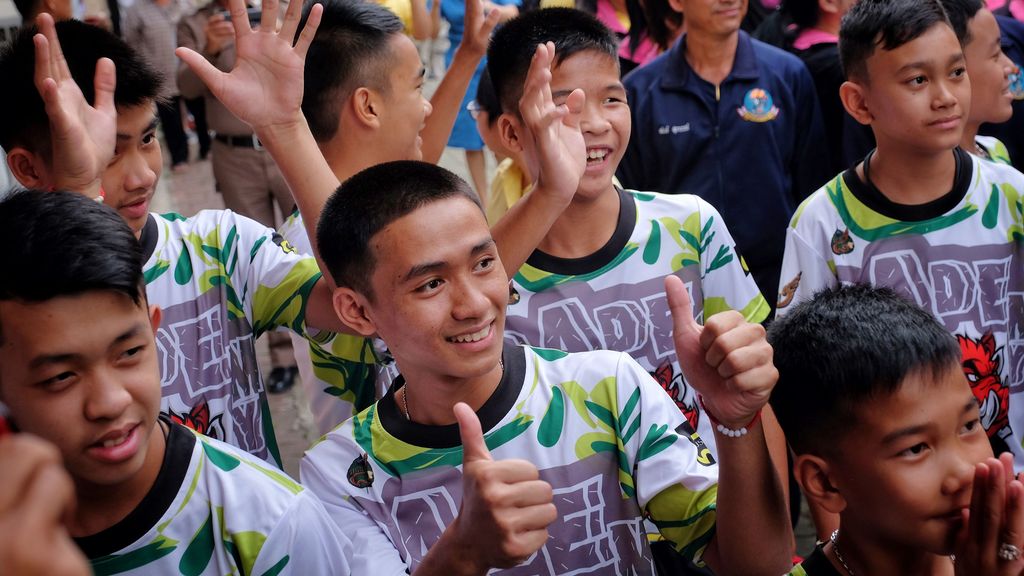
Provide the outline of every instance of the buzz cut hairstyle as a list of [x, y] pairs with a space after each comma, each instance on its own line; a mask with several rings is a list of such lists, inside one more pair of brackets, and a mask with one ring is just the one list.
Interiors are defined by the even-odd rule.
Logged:
[[404, 26], [394, 13], [376, 2], [364, 0], [320, 0], [316, 2], [307, 2], [297, 34], [304, 28], [312, 8], [316, 3], [323, 6], [321, 21], [306, 56], [304, 80], [304, 93], [301, 107], [316, 141], [322, 144], [331, 140], [337, 134], [342, 107], [359, 87], [368, 87], [386, 94], [390, 87], [388, 75], [395, 56], [389, 42], [403, 32]]
[[[105, 56], [114, 62], [116, 79], [114, 102], [118, 110], [153, 103], [158, 100], [163, 79], [145, 60], [122, 40], [106, 30], [75, 20], [56, 22], [56, 32], [72, 76], [88, 102], [93, 103], [95, 94], [94, 85], [96, 62]], [[0, 49], [0, 78], [5, 79], [5, 86], [0, 92], [0, 110], [5, 115], [0, 125], [0, 147], [9, 151], [16, 147], [25, 147], [49, 160], [51, 156], [49, 121], [43, 101], [34, 84], [35, 49], [33, 38], [39, 31], [33, 24], [20, 29], [11, 41]]]
[[317, 241], [323, 262], [337, 285], [351, 289], [374, 301], [371, 279], [378, 260], [386, 258], [387, 254], [376, 254], [371, 244], [373, 237], [386, 226], [425, 205], [459, 196], [471, 202], [484, 214], [479, 199], [466, 182], [450, 171], [430, 163], [403, 160], [384, 163], [366, 169], [342, 183], [325, 205], [317, 227]]
[[892, 51], [918, 38], [936, 25], [951, 26], [940, 0], [860, 0], [843, 16], [839, 36], [839, 49], [841, 65], [847, 80], [869, 83], [866, 61], [875, 53], [876, 48]]
[[916, 374], [938, 377], [950, 370], [961, 370], [961, 352], [956, 339], [928, 312], [890, 289], [860, 284], [839, 287], [821, 292], [776, 319], [768, 330], [768, 340], [774, 350], [774, 364], [780, 374], [769, 401], [787, 438], [796, 453], [834, 458], [836, 441], [845, 435], [856, 434], [858, 418], [866, 402], [890, 396], [898, 391], [908, 376]]
[[524, 13], [506, 23], [495, 32], [488, 48], [488, 70], [503, 111], [518, 116], [518, 106], [532, 58], [539, 44], [553, 41], [555, 48], [555, 66], [576, 54], [587, 51], [594, 51], [608, 56], [618, 69], [618, 43], [614, 34], [595, 17], [583, 11], [571, 8], [549, 8]]
[[977, 14], [981, 10], [985, 7], [981, 0], [940, 0], [946, 12], [948, 19], [962, 46], [965, 46], [970, 43], [972, 39], [969, 28], [969, 23]]

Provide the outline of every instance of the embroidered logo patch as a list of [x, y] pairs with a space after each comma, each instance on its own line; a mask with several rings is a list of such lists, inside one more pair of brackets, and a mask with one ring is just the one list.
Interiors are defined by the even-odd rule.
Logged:
[[348, 480], [354, 487], [362, 489], [369, 488], [374, 483], [374, 475], [372, 467], [368, 461], [368, 456], [365, 452], [364, 454], [357, 456], [350, 466], [347, 473]]
[[744, 97], [743, 104], [737, 111], [744, 120], [761, 123], [770, 121], [776, 118], [779, 113], [779, 109], [774, 105], [772, 97], [768, 91], [761, 88], [754, 88], [748, 92]]
[[1012, 95], [1015, 100], [1024, 100], [1024, 71], [1022, 71], [1020, 66], [1015, 63], [1016, 69], [1014, 73], [1010, 74], [1009, 79], [1009, 89]]

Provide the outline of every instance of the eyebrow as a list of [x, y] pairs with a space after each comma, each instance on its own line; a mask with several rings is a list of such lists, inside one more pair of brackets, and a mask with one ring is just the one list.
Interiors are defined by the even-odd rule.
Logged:
[[[66, 363], [80, 358], [81, 354], [71, 353], [63, 354], [51, 354], [41, 355], [34, 358], [29, 362], [29, 369], [36, 369], [50, 365]], [[145, 328], [142, 323], [138, 323], [114, 339], [110, 346], [116, 345], [133, 338], [140, 334]]]
[[[414, 278], [425, 275], [446, 267], [449, 263], [442, 261], [435, 261], [412, 266], [402, 279], [404, 283]], [[471, 258], [483, 252], [495, 244], [494, 239], [489, 237], [471, 248], [470, 253]]]
[[[922, 433], [928, 428], [929, 424], [921, 424], [897, 430], [890, 433], [883, 437], [881, 441], [883, 445], [890, 445], [906, 437], [916, 435]], [[978, 400], [972, 395], [969, 400], [965, 402], [960, 412], [960, 417], [968, 413], [979, 405]]]
[[[616, 83], [614, 84], [610, 84], [604, 87], [601, 91], [602, 93], [610, 91], [625, 91], [624, 86], [620, 83]], [[576, 89], [568, 89], [556, 91], [552, 93], [552, 98], [558, 98], [567, 97]]]
[[[914, 69], [924, 69], [928, 67], [928, 61], [915, 61], [917, 62], [908, 63], [897, 70], [898, 75]], [[948, 66], [964, 61], [964, 56], [962, 51], [948, 58], [947, 65]]]
[[[154, 116], [145, 130], [143, 130], [142, 134], [146, 134], [155, 131], [158, 125], [158, 120], [156, 116]], [[133, 136], [130, 134], [121, 133], [117, 133], [116, 137], [118, 141], [119, 140], [130, 140]]]

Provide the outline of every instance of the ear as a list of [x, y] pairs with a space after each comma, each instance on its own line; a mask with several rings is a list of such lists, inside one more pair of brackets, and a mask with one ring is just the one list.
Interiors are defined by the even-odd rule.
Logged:
[[502, 112], [497, 121], [498, 132], [502, 145], [512, 153], [522, 154], [524, 150], [520, 137], [522, 130], [520, 120], [511, 114]]
[[149, 313], [152, 331], [154, 335], [156, 335], [162, 320], [162, 309], [157, 305], [149, 305]]
[[840, 8], [838, 0], [818, 0], [818, 5], [821, 12], [832, 14], [837, 14]]
[[46, 163], [40, 155], [23, 147], [16, 147], [6, 153], [7, 164], [11, 172], [21, 185], [27, 188], [42, 190], [49, 190], [52, 186], [50, 171]]
[[864, 125], [870, 125], [873, 121], [873, 116], [869, 108], [866, 97], [864, 86], [856, 82], [848, 80], [843, 83], [840, 88], [840, 98], [848, 114], [858, 122]]
[[847, 505], [844, 497], [835, 486], [833, 480], [834, 471], [826, 460], [818, 456], [810, 454], [802, 454], [795, 457], [793, 468], [793, 474], [808, 500], [829, 512], [837, 514], [843, 511]]
[[335, 312], [344, 323], [363, 336], [370, 337], [376, 334], [376, 327], [369, 312], [368, 302], [365, 296], [347, 287], [337, 287], [332, 296], [332, 301]]
[[684, 8], [683, 4], [681, 0], [668, 0], [668, 5], [674, 12], [679, 13], [684, 13]]
[[359, 87], [354, 92], [350, 100], [352, 111], [356, 119], [360, 124], [375, 128], [380, 128], [380, 114], [383, 110], [383, 104], [378, 94], [374, 91], [366, 87]]

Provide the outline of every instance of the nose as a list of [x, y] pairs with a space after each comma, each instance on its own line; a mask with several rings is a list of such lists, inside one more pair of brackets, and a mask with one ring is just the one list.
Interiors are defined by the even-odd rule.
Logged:
[[1014, 62], [1002, 51], [1000, 51], [1000, 61], [1004, 69], [1004, 74], [1008, 77], [1012, 74], [1020, 72]]
[[154, 186], [157, 178], [157, 173], [151, 168], [147, 159], [143, 154], [137, 152], [130, 154], [121, 161], [125, 163], [124, 182], [124, 189], [129, 191], [133, 190], [148, 189]]
[[131, 395], [118, 379], [107, 370], [98, 370], [89, 376], [92, 381], [88, 384], [87, 395], [84, 409], [86, 418], [93, 421], [115, 420], [122, 415], [132, 401]]
[[583, 107], [580, 122], [581, 131], [586, 134], [602, 134], [608, 131], [611, 125], [607, 118], [605, 117], [604, 110], [600, 102], [593, 102], [589, 97]]
[[955, 496], [965, 490], [969, 490], [973, 482], [976, 463], [982, 461], [983, 457], [964, 447], [949, 458], [948, 470], [942, 481], [941, 487], [943, 495]]
[[424, 118], [429, 117], [432, 113], [433, 108], [431, 102], [427, 99], [423, 97], [423, 102], [425, 113]]
[[481, 280], [474, 278], [466, 278], [455, 281], [456, 286], [453, 294], [452, 313], [453, 318], [459, 320], [470, 320], [485, 317], [490, 304], [486, 294], [482, 289]]

